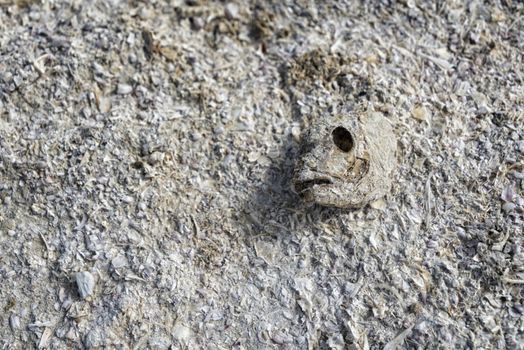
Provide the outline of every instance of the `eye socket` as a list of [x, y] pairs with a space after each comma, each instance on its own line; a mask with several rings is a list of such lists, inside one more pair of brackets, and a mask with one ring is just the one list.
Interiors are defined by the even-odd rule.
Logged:
[[334, 144], [342, 151], [344, 152], [348, 152], [352, 149], [354, 144], [353, 139], [350, 132], [345, 128], [341, 126], [335, 128], [332, 132], [332, 136]]

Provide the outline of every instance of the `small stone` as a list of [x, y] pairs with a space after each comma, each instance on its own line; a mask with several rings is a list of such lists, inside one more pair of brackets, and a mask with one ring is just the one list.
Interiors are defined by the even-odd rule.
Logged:
[[153, 17], [153, 15], [154, 15], [152, 11], [146, 7], [143, 7], [139, 10], [138, 15], [142, 20], [146, 20]]
[[491, 12], [491, 21], [494, 22], [501, 22], [505, 20], [506, 19], [505, 15], [501, 10], [497, 8], [493, 8]]
[[179, 323], [174, 326], [172, 333], [172, 336], [177, 340], [182, 343], [184, 343], [188, 341], [191, 336], [191, 330], [186, 326], [182, 324]]
[[406, 3], [407, 7], [410, 8], [415, 8], [416, 6], [416, 2], [413, 0], [407, 0]]
[[125, 195], [123, 196], [122, 197], [122, 202], [129, 204], [134, 202], [134, 197], [126, 195]]
[[271, 335], [271, 338], [275, 343], [280, 345], [289, 344], [293, 342], [293, 338], [288, 334], [283, 332], [279, 330], [277, 331]]
[[128, 56], [128, 61], [130, 64], [134, 64], [138, 61], [138, 57], [135, 54], [131, 53]]
[[250, 152], [247, 157], [249, 163], [250, 162], [254, 162], [260, 157], [260, 153], [256, 151], [252, 151], [254, 152]]
[[136, 36], [135, 35], [132, 31], [131, 34], [130, 32], [127, 38], [126, 41], [130, 46], [133, 46], [135, 43]]
[[112, 259], [112, 265], [114, 269], [118, 269], [127, 266], [128, 261], [127, 260], [123, 255], [119, 255]]
[[192, 29], [197, 31], [201, 29], [205, 26], [205, 23], [203, 19], [199, 17], [192, 17], [194, 18], [190, 18], [190, 22]]
[[20, 328], [20, 319], [16, 314], [12, 314], [9, 319], [9, 322], [11, 330], [14, 331]]
[[290, 131], [290, 133], [294, 141], [298, 143], [301, 139], [301, 132], [300, 127], [296, 126], [293, 126]]
[[213, 132], [215, 135], [219, 135], [224, 133], [225, 132], [225, 128], [221, 125], [217, 125], [219, 126], [214, 127]]
[[423, 121], [427, 120], [428, 113], [425, 107], [421, 105], [417, 105], [412, 111], [412, 114], [413, 118], [418, 120]]
[[148, 161], [148, 162], [150, 165], [154, 165], [160, 163], [164, 160], [165, 156], [165, 153], [161, 152], [154, 152], [149, 156]]
[[519, 179], [524, 179], [524, 172], [519, 172], [515, 170], [513, 170], [508, 173], [510, 174], [516, 178]]
[[510, 202], [513, 201], [514, 197], [514, 195], [513, 190], [511, 186], [506, 186], [503, 190], [501, 195], [501, 199], [506, 202]]
[[101, 96], [98, 101], [98, 108], [101, 113], [106, 113], [110, 111], [111, 107], [111, 101], [108, 97], [102, 96]]
[[378, 63], [379, 61], [379, 57], [377, 55], [373, 54], [369, 54], [364, 57], [364, 59], [367, 63], [374, 64]]
[[133, 89], [132, 86], [131, 86], [127, 84], [118, 84], [117, 89], [117, 94], [124, 95], [131, 93]]
[[81, 111], [84, 117], [86, 118], [90, 118], [92, 114], [92, 112], [90, 108], [88, 107], [84, 107]]
[[41, 17], [40, 13], [35, 11], [31, 11], [29, 14], [30, 19], [34, 21], [38, 21]]
[[280, 155], [280, 149], [279, 149], [276, 147], [271, 147], [267, 152], [267, 156], [272, 159], [278, 159]]
[[93, 294], [94, 287], [95, 285], [95, 281], [93, 276], [90, 272], [84, 271], [80, 272], [75, 275], [77, 285], [80, 297], [84, 299]]
[[194, 141], [200, 141], [198, 140], [202, 139], [202, 135], [197, 132], [195, 132], [191, 134], [191, 140]]
[[77, 339], [78, 337], [76, 330], [75, 331], [74, 327], [71, 327], [69, 330], [65, 335], [66, 339], [71, 340], [73, 341]]
[[225, 7], [225, 15], [227, 19], [232, 20], [238, 17], [239, 13], [239, 9], [237, 4], [233, 3], [227, 3]]
[[524, 140], [520, 141], [519, 140], [518, 145], [519, 151], [522, 153], [524, 153]]
[[509, 202], [507, 202], [503, 204], [502, 209], [506, 212], [510, 212], [516, 208], [516, 204]]
[[382, 210], [383, 212], [386, 208], [386, 201], [385, 203], [384, 199], [381, 198], [379, 199], [374, 201], [370, 203], [370, 207], [377, 210]]

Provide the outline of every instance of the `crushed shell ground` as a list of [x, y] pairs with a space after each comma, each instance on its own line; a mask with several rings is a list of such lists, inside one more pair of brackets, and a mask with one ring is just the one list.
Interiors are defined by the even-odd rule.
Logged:
[[[524, 339], [524, 4], [519, 1], [290, 1], [205, 1], [0, 0], [0, 349], [498, 349], [523, 349]], [[290, 185], [301, 135], [308, 127], [306, 104], [294, 103], [282, 75], [295, 58], [318, 49], [344, 58], [348, 74], [369, 81], [370, 107], [385, 114], [398, 137], [397, 166], [391, 191], [382, 199], [358, 210], [339, 210], [304, 205]]]

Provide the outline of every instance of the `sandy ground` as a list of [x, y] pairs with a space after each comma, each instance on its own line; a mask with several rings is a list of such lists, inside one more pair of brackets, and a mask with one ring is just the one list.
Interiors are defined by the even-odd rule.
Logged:
[[[518, 1], [318, 1], [294, 0], [225, 3], [205, 1], [0, 0], [0, 337], [0, 349], [417, 349], [523, 349], [524, 340], [524, 5]], [[398, 137], [398, 166], [388, 196], [359, 210], [340, 210], [304, 205], [289, 185], [302, 133], [309, 127], [308, 110], [313, 103], [306, 93], [298, 99], [284, 77], [295, 59], [315, 49], [344, 59], [344, 74], [336, 81], [368, 102], [369, 108], [386, 114]]]

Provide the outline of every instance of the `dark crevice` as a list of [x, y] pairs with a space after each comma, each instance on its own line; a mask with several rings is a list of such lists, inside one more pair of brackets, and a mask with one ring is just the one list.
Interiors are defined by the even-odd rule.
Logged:
[[295, 185], [295, 191], [300, 192], [306, 189], [315, 185], [319, 185], [332, 184], [332, 181], [328, 179], [322, 178], [318, 179], [315, 179], [303, 181], [296, 182]]

